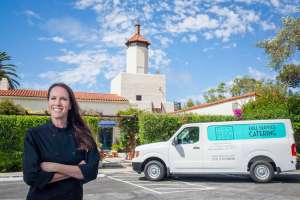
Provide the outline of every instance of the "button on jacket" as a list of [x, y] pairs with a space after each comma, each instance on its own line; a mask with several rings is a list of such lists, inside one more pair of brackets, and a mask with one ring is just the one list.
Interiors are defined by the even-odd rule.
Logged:
[[[57, 128], [51, 122], [49, 123], [33, 129], [30, 129], [26, 135], [24, 143], [23, 168], [24, 180], [30, 187], [27, 197], [28, 200], [42, 199], [45, 200], [70, 200], [82, 200], [82, 184], [90, 181], [96, 178], [98, 173], [99, 153], [96, 147], [88, 151], [79, 149], [75, 139], [74, 131], [71, 127], [63, 128]], [[84, 178], [82, 181], [74, 178], [70, 178], [60, 181], [49, 183], [54, 176], [54, 172], [45, 172], [40, 167], [41, 162], [52, 162], [70, 165], [76, 165], [83, 160], [87, 163], [79, 166]]]

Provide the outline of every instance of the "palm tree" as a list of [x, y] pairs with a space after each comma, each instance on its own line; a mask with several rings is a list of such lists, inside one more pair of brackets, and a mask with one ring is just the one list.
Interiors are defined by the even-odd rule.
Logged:
[[6, 64], [2, 63], [5, 61], [9, 61], [10, 60], [10, 56], [8, 56], [6, 52], [0, 52], [0, 81], [4, 78], [6, 78], [8, 82], [10, 90], [11, 89], [15, 89], [19, 86], [20, 86], [19, 82], [16, 80], [20, 78], [18, 76], [16, 73], [16, 66], [12, 64]]

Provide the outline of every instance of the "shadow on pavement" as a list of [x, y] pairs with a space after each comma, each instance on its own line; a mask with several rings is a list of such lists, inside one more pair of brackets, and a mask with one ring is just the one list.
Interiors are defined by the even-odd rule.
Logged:
[[[234, 183], [254, 183], [251, 178], [247, 175], [243, 175], [229, 174], [225, 175], [221, 174], [203, 174], [199, 175], [172, 175], [171, 177], [161, 180], [164, 181], [174, 181], [195, 182], [203, 182]], [[275, 175], [273, 180], [271, 183], [281, 182], [284, 183], [300, 183], [300, 174], [282, 174], [278, 175]], [[148, 180], [144, 177], [140, 177], [139, 180], [146, 181]]]

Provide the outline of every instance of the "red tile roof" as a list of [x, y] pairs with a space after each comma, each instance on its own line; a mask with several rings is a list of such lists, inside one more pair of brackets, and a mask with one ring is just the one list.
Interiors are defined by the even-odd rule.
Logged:
[[[93, 93], [83, 92], [74, 92], [75, 96], [77, 100], [90, 101], [98, 101], [117, 102], [123, 102], [128, 101], [126, 98], [113, 94]], [[0, 96], [6, 96], [25, 97], [30, 97], [43, 98], [47, 98], [47, 91], [45, 90], [33, 90], [21, 89], [18, 89], [14, 90], [0, 90]]]
[[136, 30], [135, 34], [130, 37], [126, 43], [127, 46], [132, 43], [137, 42], [143, 43], [147, 45], [150, 45], [151, 43], [143, 37], [140, 33], [140, 26], [138, 23], [136, 26]]
[[224, 103], [236, 100], [245, 98], [250, 97], [254, 97], [258, 95], [254, 92], [250, 92], [252, 93], [248, 93], [240, 96], [236, 96], [224, 99], [219, 100], [214, 102], [208, 103], [206, 103], [198, 105], [185, 109], [179, 110], [172, 113], [174, 114], [180, 113], [184, 112], [197, 109], [211, 106]]

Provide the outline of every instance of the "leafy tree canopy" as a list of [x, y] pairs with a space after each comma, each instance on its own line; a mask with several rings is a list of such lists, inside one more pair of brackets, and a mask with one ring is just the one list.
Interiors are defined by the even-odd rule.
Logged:
[[221, 82], [223, 83], [221, 83], [216, 87], [218, 88], [212, 88], [205, 92], [203, 96], [204, 96], [205, 101], [208, 103], [223, 99], [227, 98], [226, 97], [227, 91], [228, 91], [225, 83]]
[[232, 96], [238, 96], [251, 92], [255, 92], [260, 86], [261, 88], [262, 82], [257, 80], [256, 80], [253, 78], [247, 76], [243, 76], [245, 77], [237, 78], [233, 81], [233, 84], [231, 88], [230, 87], [230, 92]]

